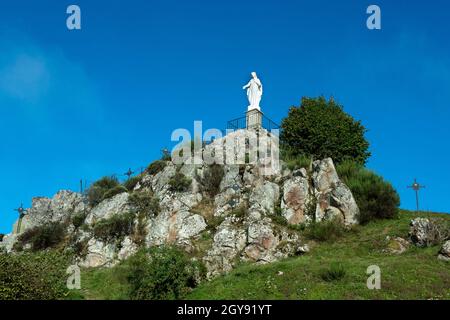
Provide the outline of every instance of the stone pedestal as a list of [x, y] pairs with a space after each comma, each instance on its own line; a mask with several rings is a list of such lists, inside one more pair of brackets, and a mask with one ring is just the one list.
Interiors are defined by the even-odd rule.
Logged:
[[257, 109], [253, 109], [246, 112], [246, 128], [249, 129], [261, 128], [262, 126], [262, 112], [259, 110]]

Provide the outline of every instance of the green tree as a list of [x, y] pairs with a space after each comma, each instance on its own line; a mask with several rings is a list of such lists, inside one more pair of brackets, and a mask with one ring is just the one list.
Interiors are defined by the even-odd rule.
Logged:
[[368, 150], [369, 144], [364, 136], [366, 129], [362, 124], [343, 111], [343, 107], [337, 103], [331, 98], [328, 102], [324, 97], [312, 98], [302, 97], [301, 107], [291, 107], [287, 117], [283, 119], [281, 126], [281, 131], [280, 140], [283, 149], [288, 151], [294, 155], [300, 155], [311, 156], [316, 159], [322, 159], [330, 156], [336, 164], [348, 159], [364, 165], [370, 154]]

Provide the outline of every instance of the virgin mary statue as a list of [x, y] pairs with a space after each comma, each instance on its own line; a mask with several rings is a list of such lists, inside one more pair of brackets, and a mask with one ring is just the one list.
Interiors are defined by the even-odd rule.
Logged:
[[260, 108], [259, 103], [260, 103], [263, 91], [263, 87], [261, 82], [258, 78], [255, 71], [251, 73], [252, 78], [243, 88], [244, 90], [247, 89], [247, 95], [249, 103], [248, 110], [249, 111], [253, 109], [256, 109], [260, 111]]

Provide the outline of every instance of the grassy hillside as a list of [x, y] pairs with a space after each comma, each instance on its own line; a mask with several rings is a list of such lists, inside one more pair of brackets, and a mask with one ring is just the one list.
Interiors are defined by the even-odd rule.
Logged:
[[[374, 221], [364, 226], [360, 226], [337, 241], [317, 243], [309, 254], [262, 266], [242, 265], [229, 274], [202, 285], [191, 292], [188, 299], [450, 299], [450, 263], [437, 260], [437, 253], [441, 247], [432, 247], [423, 249], [412, 246], [403, 254], [397, 255], [381, 252], [387, 247], [386, 236], [396, 236], [407, 237], [410, 220], [417, 216], [426, 217], [444, 217], [450, 224], [450, 215], [422, 213], [418, 215], [412, 212], [403, 211], [398, 219]], [[366, 284], [367, 279], [366, 270], [369, 265], [378, 265], [381, 269], [381, 290], [368, 290]], [[336, 273], [335, 280], [328, 279]]]
[[[382, 252], [387, 246], [386, 236], [398, 236], [406, 238], [408, 233], [410, 220], [418, 216], [425, 217], [438, 217], [445, 220], [450, 226], [450, 215], [425, 213], [417, 214], [413, 212], [403, 211], [397, 219], [375, 221], [363, 226], [359, 226], [336, 241], [312, 243], [312, 251], [305, 255], [266, 265], [241, 265], [227, 275], [219, 277], [210, 282], [205, 282], [188, 294], [187, 299], [450, 299], [450, 263], [438, 260], [437, 255], [439, 246], [422, 249], [411, 246], [404, 254], [396, 255]], [[92, 299], [127, 299], [126, 263], [111, 269], [85, 270], [82, 274], [82, 289], [79, 293], [79, 298]], [[381, 269], [381, 290], [369, 290], [366, 286], [367, 277], [366, 270], [369, 265], [378, 265]]]

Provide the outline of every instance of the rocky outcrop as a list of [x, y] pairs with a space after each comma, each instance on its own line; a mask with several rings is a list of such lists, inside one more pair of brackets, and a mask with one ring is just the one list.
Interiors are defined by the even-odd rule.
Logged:
[[[306, 169], [303, 168], [294, 172], [292, 177], [286, 180], [283, 185], [283, 194], [281, 204], [282, 214], [290, 224], [298, 224], [310, 222], [313, 218], [315, 210], [314, 199], [310, 185]], [[314, 210], [312, 213], [311, 210]]]
[[438, 244], [442, 242], [447, 236], [446, 231], [441, 228], [437, 223], [427, 218], [417, 218], [412, 220], [410, 224], [410, 230], [409, 235], [411, 240], [416, 246], [421, 247], [426, 247]]
[[90, 211], [85, 220], [88, 225], [91, 225], [98, 221], [110, 218], [115, 215], [130, 212], [131, 208], [128, 201], [129, 195], [127, 192], [123, 192], [109, 199], [104, 200]]
[[450, 240], [447, 240], [443, 245], [438, 255], [438, 259], [445, 261], [450, 261]]
[[317, 202], [315, 213], [316, 221], [326, 220], [336, 218], [341, 219], [347, 226], [358, 223], [359, 209], [353, 196], [350, 190], [339, 178], [331, 158], [328, 158], [323, 160], [313, 161], [313, 172], [312, 177], [314, 192], [314, 196]]
[[65, 190], [61, 190], [52, 198], [38, 197], [32, 198], [32, 206], [26, 212], [26, 213], [20, 222], [20, 230], [18, 230], [19, 223], [14, 224], [13, 233], [21, 233], [27, 229], [50, 222], [61, 222], [70, 218], [74, 214], [85, 211], [87, 207], [81, 194]]
[[115, 265], [115, 249], [116, 249], [114, 244], [110, 243], [109, 244], [91, 237], [88, 243], [87, 252], [88, 250], [86, 257], [78, 264], [82, 267], [90, 268], [93, 267], [103, 267], [101, 266], [109, 267]]
[[383, 251], [385, 252], [393, 254], [401, 254], [405, 252], [410, 246], [410, 241], [409, 243], [406, 239], [399, 237], [393, 237], [387, 236], [386, 239], [387, 244], [387, 248]]
[[[213, 197], [205, 190], [204, 179], [208, 164], [178, 165], [166, 160], [159, 168], [159, 172], [142, 175], [133, 192], [158, 201], [158, 209], [136, 205], [129, 192], [123, 192], [92, 207], [88, 206], [83, 195], [68, 191], [61, 191], [52, 198], [36, 198], [22, 221], [19, 233], [50, 221], [65, 223], [67, 232], [74, 248], [80, 249], [80, 265], [86, 267], [111, 266], [135, 253], [141, 244], [149, 247], [164, 244], [178, 245], [189, 252], [196, 252], [198, 258], [204, 262], [210, 277], [229, 271], [240, 261], [259, 263], [269, 263], [292, 255], [308, 253], [309, 247], [299, 232], [287, 227], [280, 219], [281, 214], [289, 224], [307, 224], [313, 221], [336, 219], [347, 225], [357, 224], [359, 211], [349, 188], [338, 178], [332, 159], [316, 160], [309, 169], [303, 168], [292, 171], [278, 166], [273, 159], [261, 159], [255, 164], [228, 164], [223, 166], [224, 175], [218, 186], [218, 193]], [[114, 217], [132, 213], [132, 233], [112, 239], [99, 236], [95, 231], [96, 225]], [[233, 139], [245, 144], [246, 130], [240, 130], [205, 147], [208, 152], [215, 148], [222, 148], [228, 139]], [[192, 181], [187, 190], [176, 192], [170, 186], [170, 181], [177, 173], [185, 176]], [[17, 238], [15, 233], [5, 236], [0, 245], [11, 251]], [[72, 217], [80, 213], [85, 215], [83, 228], [72, 223]], [[262, 130], [257, 134], [268, 137], [269, 143], [275, 145], [278, 141]]]

